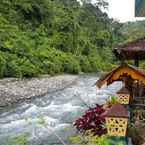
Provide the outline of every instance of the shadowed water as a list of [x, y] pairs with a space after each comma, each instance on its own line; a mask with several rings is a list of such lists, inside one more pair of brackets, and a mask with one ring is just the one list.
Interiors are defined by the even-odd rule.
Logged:
[[95, 82], [98, 78], [97, 75], [80, 75], [78, 80], [76, 84], [68, 88], [52, 93], [40, 98], [34, 100], [29, 103], [23, 103], [16, 106], [5, 111], [0, 114], [0, 145], [10, 145], [14, 142], [14, 138], [22, 135], [27, 135], [26, 139], [27, 139], [29, 145], [47, 145], [60, 144], [60, 138], [65, 142], [71, 134], [75, 133], [75, 129], [72, 126], [72, 122], [85, 111], [88, 107], [93, 105], [97, 103], [103, 103], [107, 97], [114, 94], [121, 87], [121, 83], [115, 83], [107, 87], [105, 86], [100, 90], [95, 87]]

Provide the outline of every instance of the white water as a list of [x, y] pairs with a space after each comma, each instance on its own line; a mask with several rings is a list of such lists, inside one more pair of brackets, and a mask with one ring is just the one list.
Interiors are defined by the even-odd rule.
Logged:
[[97, 75], [95, 76], [84, 75], [80, 76], [77, 84], [66, 89], [49, 94], [43, 97], [38, 98], [34, 100], [30, 103], [23, 103], [11, 108], [4, 112], [0, 114], [0, 145], [9, 145], [8, 143], [13, 138], [24, 133], [29, 133], [28, 141], [28, 145], [52, 145], [56, 143], [61, 144], [57, 136], [61, 137], [65, 142], [69, 136], [75, 132], [75, 130], [72, 126], [72, 122], [86, 110], [88, 106], [91, 106], [97, 103], [103, 103], [108, 96], [114, 95], [116, 91], [120, 89], [122, 83], [115, 83], [108, 87], [104, 86], [101, 90], [97, 89], [94, 85], [97, 79]]

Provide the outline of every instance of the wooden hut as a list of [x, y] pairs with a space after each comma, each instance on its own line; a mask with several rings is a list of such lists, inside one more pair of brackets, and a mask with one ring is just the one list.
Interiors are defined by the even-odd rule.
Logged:
[[140, 38], [136, 40], [120, 45], [113, 49], [113, 51], [117, 58], [125, 60], [133, 60], [136, 62], [134, 63], [138, 68], [139, 64], [139, 60], [144, 60], [145, 58], [145, 37], [141, 38]]

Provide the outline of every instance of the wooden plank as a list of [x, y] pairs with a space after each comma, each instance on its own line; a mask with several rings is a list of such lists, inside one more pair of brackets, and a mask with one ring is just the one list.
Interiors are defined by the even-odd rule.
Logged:
[[145, 97], [134, 97], [133, 100], [140, 99], [145, 99]]
[[145, 107], [145, 104], [131, 104], [132, 107]]

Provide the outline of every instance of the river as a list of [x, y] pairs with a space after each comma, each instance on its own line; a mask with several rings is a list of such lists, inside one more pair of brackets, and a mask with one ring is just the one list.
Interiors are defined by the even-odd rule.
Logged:
[[98, 78], [98, 75], [80, 75], [78, 80], [76, 84], [62, 90], [57, 91], [46, 95], [40, 98], [36, 98], [29, 102], [22, 103], [6, 109], [0, 113], [0, 145], [17, 145], [16, 142], [22, 142], [19, 140], [27, 140], [28, 145], [52, 145], [57, 144], [61, 145], [60, 138], [65, 142], [69, 139], [67, 138], [76, 131], [72, 126], [72, 122], [86, 110], [88, 106], [92, 106], [97, 103], [101, 104], [105, 101], [108, 96], [115, 94], [116, 91], [120, 89], [121, 83], [117, 82], [109, 86], [105, 86], [100, 90], [96, 88], [95, 83]]

